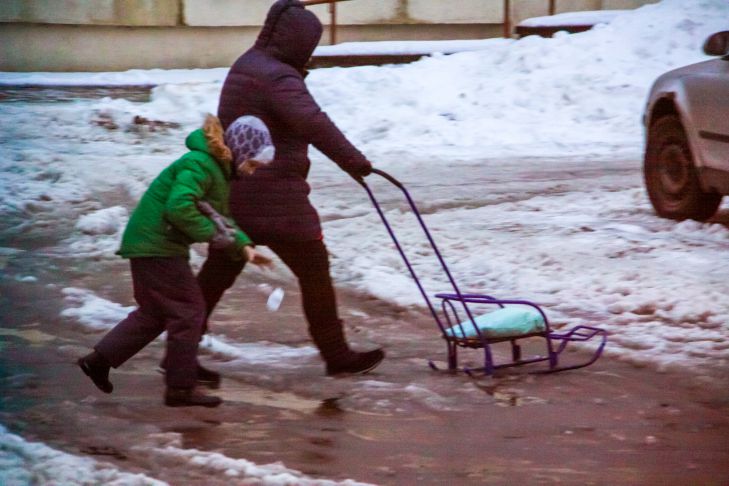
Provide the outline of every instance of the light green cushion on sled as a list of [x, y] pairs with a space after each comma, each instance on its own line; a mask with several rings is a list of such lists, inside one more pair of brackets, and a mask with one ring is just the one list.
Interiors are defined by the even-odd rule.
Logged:
[[[500, 338], [530, 334], [542, 332], [546, 329], [544, 318], [537, 310], [530, 307], [505, 307], [474, 318], [476, 325], [486, 338]], [[478, 338], [478, 334], [470, 319], [446, 330], [446, 335], [462, 339]]]

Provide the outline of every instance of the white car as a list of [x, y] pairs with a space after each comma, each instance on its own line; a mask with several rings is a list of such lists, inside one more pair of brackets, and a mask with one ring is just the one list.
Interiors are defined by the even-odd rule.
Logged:
[[643, 172], [648, 196], [655, 210], [660, 216], [680, 220], [686, 219], [707, 220], [716, 212], [724, 195], [729, 195], [729, 30], [711, 35], [704, 44], [704, 53], [721, 58], [694, 64], [670, 71], [660, 76], [651, 88], [644, 116], [646, 131], [646, 143]]

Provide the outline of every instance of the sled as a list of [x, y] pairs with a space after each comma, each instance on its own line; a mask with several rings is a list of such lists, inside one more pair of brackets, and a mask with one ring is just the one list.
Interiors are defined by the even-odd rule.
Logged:
[[[373, 192], [364, 180], [357, 181], [364, 187], [419, 290], [446, 343], [448, 372], [462, 371], [472, 376], [480, 372], [492, 376], [497, 369], [545, 362], [547, 366], [532, 373], [549, 373], [577, 369], [591, 365], [601, 356], [607, 341], [607, 331], [596, 327], [579, 325], [563, 332], [556, 332], [552, 330], [546, 314], [538, 304], [524, 299], [500, 299], [490, 295], [462, 292], [455, 280], [411, 196], [402, 183], [382, 170], [373, 169], [372, 173], [382, 177], [397, 187], [404, 195], [452, 287], [452, 291], [434, 294], [435, 298], [440, 300], [440, 312], [429, 297]], [[594, 340], [597, 346], [588, 359], [570, 365], [559, 366], [559, 357], [571, 342], [583, 342]], [[483, 349], [483, 366], [476, 368], [458, 368], [458, 348]], [[544, 354], [523, 358], [521, 339], [543, 339]], [[511, 359], [496, 363], [492, 347], [495, 343], [510, 343]], [[429, 366], [435, 370], [439, 369], [431, 359]]]

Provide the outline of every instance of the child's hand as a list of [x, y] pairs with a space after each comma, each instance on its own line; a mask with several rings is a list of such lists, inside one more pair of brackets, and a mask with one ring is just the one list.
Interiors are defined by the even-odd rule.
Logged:
[[271, 269], [273, 266], [273, 261], [269, 258], [256, 251], [253, 247], [249, 246], [245, 246], [243, 249], [244, 256], [246, 261], [265, 268]]
[[235, 242], [236, 231], [233, 229], [226, 229], [226, 232], [221, 231], [217, 231], [209, 242], [210, 247], [218, 250], [233, 249]]

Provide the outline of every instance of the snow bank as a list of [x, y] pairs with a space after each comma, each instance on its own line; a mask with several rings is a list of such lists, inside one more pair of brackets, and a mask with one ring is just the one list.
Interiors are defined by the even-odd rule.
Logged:
[[163, 486], [169, 484], [142, 474], [134, 474], [121, 471], [111, 464], [98, 462], [90, 458], [75, 456], [49, 447], [41, 443], [26, 441], [19, 436], [9, 432], [4, 426], [0, 425], [0, 484], [7, 486], [23, 486], [31, 484], [56, 485], [83, 485], [102, 484], [112, 486]]
[[244, 459], [231, 458], [219, 453], [202, 451], [195, 449], [183, 449], [180, 433], [161, 433], [149, 436], [150, 443], [136, 448], [152, 457], [164, 458], [166, 462], [177, 461], [186, 467], [193, 467], [201, 469], [212, 475], [223, 475], [229, 478], [231, 484], [260, 484], [268, 486], [368, 486], [368, 483], [363, 483], [348, 479], [343, 481], [335, 481], [323, 479], [314, 479], [307, 476], [298, 471], [287, 468], [279, 462], [263, 465], [258, 465]]
[[126, 208], [119, 206], [114, 206], [83, 215], [76, 223], [76, 228], [82, 232], [89, 235], [113, 235], [122, 231], [128, 217], [128, 212]]
[[481, 50], [494, 46], [494, 39], [488, 40], [452, 40], [430, 41], [390, 41], [368, 42], [346, 42], [340, 44], [316, 47], [313, 56], [336, 56], [359, 55], [419, 55], [446, 54], [476, 50]]
[[722, 0], [695, 2], [667, 0], [659, 4], [645, 6], [581, 34], [561, 34], [549, 39], [532, 36], [519, 40], [507, 41], [496, 39], [482, 50], [445, 56], [434, 56], [409, 65], [386, 68], [370, 67], [325, 69], [312, 72], [309, 81], [312, 91], [329, 113], [368, 154], [375, 157], [399, 151], [422, 154], [425, 158], [515, 155], [567, 155], [640, 153], [642, 142], [641, 116], [648, 88], [655, 78], [668, 69], [706, 59], [700, 48], [707, 35], [727, 27], [729, 4]]
[[[399, 152], [419, 153], [429, 157], [531, 155], [639, 154], [642, 141], [641, 115], [647, 91], [654, 78], [668, 69], [706, 59], [700, 48], [707, 35], [726, 28], [729, 6], [724, 0], [704, 0], [700, 2], [666, 0], [619, 15], [587, 32], [571, 35], [561, 34], [549, 39], [532, 36], [518, 40], [494, 39], [455, 44], [448, 49], [479, 49], [448, 56], [436, 55], [408, 65], [397, 66], [318, 69], [312, 72], [307, 82], [313, 94], [349, 137], [373, 159]], [[81, 84], [107, 83], [144, 84], [152, 80], [166, 82], [154, 89], [151, 103], [142, 106], [121, 100], [105, 100], [97, 106], [124, 124], [134, 115], [185, 123], [188, 127], [198, 123], [204, 112], [214, 112], [225, 69], [182, 71], [131, 71], [126, 73], [68, 74], [68, 83]], [[377, 44], [325, 47], [337, 53], [375, 51], [417, 50], [416, 44]], [[58, 84], [60, 80], [49, 75], [1, 73], [0, 81], [6, 84], [25, 82]], [[419, 49], [432, 50], [437, 46], [425, 44]]]
[[593, 26], [599, 24], [607, 24], [613, 21], [616, 17], [630, 13], [632, 10], [602, 10], [598, 11], [589, 11], [567, 12], [549, 16], [533, 17], [522, 21], [517, 25], [528, 27], [543, 27], [573, 25], [576, 26]]
[[[56, 485], [156, 486], [164, 486], [169, 484], [143, 474], [135, 474], [123, 471], [111, 464], [66, 453], [36, 442], [29, 442], [10, 432], [0, 424], [0, 483], [4, 486], [23, 486], [31, 484]], [[234, 459], [218, 453], [182, 448], [180, 433], [161, 433], [148, 436], [143, 444], [133, 449], [150, 457], [163, 458], [166, 464], [178, 464], [182, 467], [204, 470], [208, 475], [227, 480], [230, 485], [258, 484], [264, 486], [367, 486], [367, 484], [350, 480], [336, 481], [324, 479], [314, 479], [279, 462], [261, 465], [242, 459]]]
[[266, 342], [234, 343], [222, 336], [206, 335], [201, 343], [201, 350], [206, 351], [214, 356], [220, 357], [236, 362], [236, 366], [246, 366], [250, 365], [295, 368], [301, 365], [302, 359], [318, 358], [319, 352], [312, 346], [295, 347]]
[[145, 70], [135, 69], [122, 72], [80, 73], [46, 72], [0, 72], [0, 86], [105, 86], [149, 86], [172, 83], [211, 82], [219, 80], [227, 74], [228, 68], [218, 68], [214, 69], [174, 69], [170, 70], [158, 69]]
[[65, 296], [65, 301], [72, 306], [65, 309], [61, 312], [61, 316], [65, 317], [74, 318], [82, 325], [92, 330], [105, 330], [110, 329], [127, 316], [136, 307], [132, 306], [124, 306], [97, 296], [91, 291], [77, 288], [65, 288], [62, 291]]

